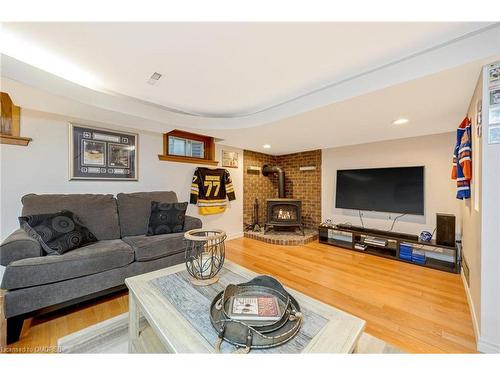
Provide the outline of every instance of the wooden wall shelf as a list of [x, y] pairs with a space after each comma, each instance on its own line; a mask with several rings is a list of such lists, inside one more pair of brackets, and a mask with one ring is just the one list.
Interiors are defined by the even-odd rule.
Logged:
[[20, 127], [21, 107], [14, 105], [8, 93], [0, 92], [0, 144], [8, 144], [20, 146], [27, 146], [32, 139], [30, 138], [20, 136]]
[[214, 160], [211, 160], [195, 158], [181, 156], [167, 155], [163, 155], [159, 154], [158, 156], [159, 160], [166, 161], [197, 164], [205, 164], [210, 165], [217, 166], [219, 162]]
[[12, 136], [8, 135], [0, 134], [0, 144], [8, 144], [22, 146], [27, 146], [32, 139], [33, 138], [22, 137]]

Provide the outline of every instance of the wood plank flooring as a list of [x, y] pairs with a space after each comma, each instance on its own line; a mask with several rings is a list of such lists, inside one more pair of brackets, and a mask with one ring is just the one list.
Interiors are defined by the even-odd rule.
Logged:
[[[314, 242], [301, 246], [277, 246], [246, 238], [226, 241], [227, 258], [257, 272], [273, 275], [289, 286], [324, 302], [367, 320], [366, 332], [411, 353], [465, 353], [474, 352], [476, 347], [471, 319], [465, 293], [460, 276], [365, 254], [350, 251]], [[69, 309], [40, 319], [33, 319], [30, 326], [25, 322], [21, 340], [9, 348], [55, 347], [58, 338], [128, 311], [128, 297], [124, 294]]]

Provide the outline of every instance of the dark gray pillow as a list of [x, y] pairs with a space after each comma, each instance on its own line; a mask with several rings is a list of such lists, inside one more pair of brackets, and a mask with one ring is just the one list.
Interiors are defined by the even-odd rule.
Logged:
[[46, 253], [50, 255], [60, 255], [66, 252], [97, 241], [96, 237], [80, 221], [76, 215], [69, 211], [64, 210], [59, 212], [54, 213], [31, 215], [19, 217], [20, 226], [32, 237], [37, 239]]
[[151, 212], [148, 225], [148, 229], [146, 236], [183, 232], [184, 227], [185, 215], [188, 204], [188, 202], [178, 203], [162, 203], [153, 201], [151, 204]]

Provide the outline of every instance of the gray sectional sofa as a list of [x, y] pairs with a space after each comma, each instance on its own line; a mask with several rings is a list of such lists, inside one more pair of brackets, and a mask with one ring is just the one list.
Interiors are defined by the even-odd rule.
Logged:
[[[173, 191], [157, 192], [120, 193], [116, 196], [99, 194], [47, 195], [28, 194], [22, 198], [23, 207], [22, 215], [57, 212], [63, 209], [74, 212], [96, 237], [99, 241], [84, 247], [59, 255], [44, 256], [40, 244], [20, 229], [11, 234], [0, 246], [0, 264], [6, 267], [0, 288], [4, 290], [4, 313], [7, 320], [8, 342], [17, 341], [24, 319], [124, 289], [125, 278], [178, 264], [184, 261], [184, 246], [183, 233], [176, 233], [145, 237], [150, 213], [151, 201], [168, 202], [177, 202], [177, 196]], [[186, 216], [184, 231], [202, 227], [202, 222], [197, 218]]]

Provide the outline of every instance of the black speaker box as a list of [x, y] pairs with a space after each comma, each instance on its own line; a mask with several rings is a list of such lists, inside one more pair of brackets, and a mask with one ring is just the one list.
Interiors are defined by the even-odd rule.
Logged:
[[455, 216], [450, 214], [446, 214], [436, 213], [436, 243], [440, 245], [455, 247]]

